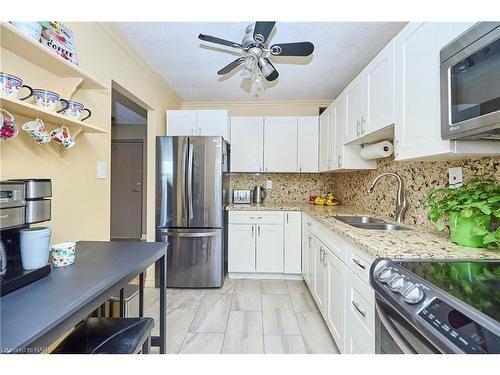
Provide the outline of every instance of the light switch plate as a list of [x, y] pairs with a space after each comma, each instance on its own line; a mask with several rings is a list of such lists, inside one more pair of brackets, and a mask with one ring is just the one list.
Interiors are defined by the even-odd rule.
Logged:
[[452, 168], [449, 168], [449, 174], [448, 172], [449, 180], [449, 185], [452, 187], [458, 187], [462, 186], [463, 182], [463, 174], [462, 167], [456, 167]]
[[266, 180], [266, 189], [272, 189], [272, 180]]
[[106, 163], [105, 161], [99, 160], [97, 163], [97, 175], [98, 179], [106, 179], [107, 176]]

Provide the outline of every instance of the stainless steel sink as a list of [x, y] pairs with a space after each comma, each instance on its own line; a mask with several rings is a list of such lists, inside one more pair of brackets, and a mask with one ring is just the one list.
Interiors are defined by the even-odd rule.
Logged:
[[384, 224], [384, 221], [370, 217], [366, 216], [344, 216], [340, 215], [338, 216], [333, 216], [335, 219], [351, 225], [356, 224], [381, 223]]
[[401, 230], [412, 230], [406, 227], [394, 224], [387, 223], [382, 220], [366, 216], [344, 216], [340, 215], [338, 216], [333, 216], [335, 219], [357, 228], [371, 230], [384, 230], [388, 231]]
[[372, 230], [383, 230], [387, 231], [404, 230], [410, 230], [412, 229], [406, 227], [394, 224], [389, 223], [385, 223], [381, 222], [383, 223], [370, 223], [350, 224], [350, 225], [358, 228]]

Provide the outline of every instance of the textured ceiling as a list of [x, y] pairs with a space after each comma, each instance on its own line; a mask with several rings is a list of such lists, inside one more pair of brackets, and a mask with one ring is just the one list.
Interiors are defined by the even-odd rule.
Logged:
[[125, 22], [117, 24], [124, 36], [139, 53], [170, 85], [184, 101], [236, 101], [259, 100], [322, 100], [335, 98], [342, 90], [383, 47], [392, 38], [405, 26], [405, 22], [339, 22], [323, 23], [277, 22], [270, 40], [271, 44], [282, 42], [310, 41], [316, 46], [312, 56], [304, 58], [271, 57], [280, 74], [279, 78], [272, 83], [265, 82], [263, 87], [254, 84], [250, 89], [238, 72], [222, 77], [216, 75], [216, 71], [241, 55], [239, 51], [231, 48], [202, 42], [197, 38], [199, 33], [207, 34], [241, 43], [245, 28], [250, 22], [212, 22], [208, 23], [196, 22]]

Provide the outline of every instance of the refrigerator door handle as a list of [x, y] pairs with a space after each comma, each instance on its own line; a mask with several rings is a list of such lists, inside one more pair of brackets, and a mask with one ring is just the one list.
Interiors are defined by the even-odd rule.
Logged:
[[193, 189], [193, 181], [192, 177], [193, 171], [193, 166], [194, 150], [193, 146], [189, 141], [188, 163], [188, 167], [187, 174], [188, 172], [187, 181], [187, 190], [188, 202], [189, 220], [193, 219], [193, 199], [192, 195]]
[[184, 225], [187, 225], [187, 211], [186, 188], [186, 168], [188, 149], [188, 145], [187, 138], [183, 141], [182, 162], [182, 166], [183, 166], [181, 170], [182, 172], [181, 179], [183, 183], [183, 187], [181, 191], [182, 209], [183, 210], [182, 214]]
[[186, 237], [190, 238], [199, 237], [212, 237], [217, 235], [217, 231], [209, 232], [177, 232], [161, 231], [160, 234], [164, 236], [177, 237]]

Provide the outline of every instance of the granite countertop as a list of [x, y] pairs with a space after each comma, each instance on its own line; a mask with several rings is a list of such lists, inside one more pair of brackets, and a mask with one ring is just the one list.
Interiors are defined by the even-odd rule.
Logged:
[[406, 231], [367, 230], [354, 227], [335, 219], [335, 215], [364, 215], [376, 218], [382, 218], [374, 214], [365, 212], [342, 205], [332, 207], [326, 206], [318, 206], [303, 202], [279, 203], [268, 202], [260, 205], [250, 204], [229, 204], [225, 209], [230, 210], [264, 210], [274, 211], [278, 210], [289, 211], [303, 211], [331, 230], [353, 242], [362, 250], [374, 258], [383, 257], [395, 259], [500, 259], [500, 251], [471, 248], [454, 244], [441, 232], [433, 231], [428, 228], [417, 227], [404, 224], [404, 226], [413, 229]]

